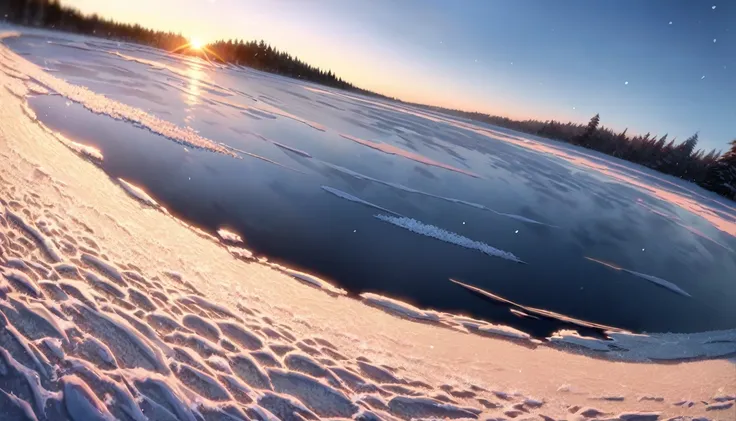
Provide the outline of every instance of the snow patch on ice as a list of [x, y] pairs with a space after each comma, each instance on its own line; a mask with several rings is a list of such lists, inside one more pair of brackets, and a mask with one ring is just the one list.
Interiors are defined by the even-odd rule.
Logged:
[[387, 222], [415, 233], [470, 249], [477, 250], [490, 256], [501, 258], [519, 263], [525, 263], [512, 253], [495, 248], [483, 242], [473, 240], [456, 233], [448, 231], [432, 225], [426, 224], [411, 218], [382, 215], [374, 215], [378, 219]]
[[291, 152], [295, 153], [304, 157], [311, 158], [313, 157], [309, 154], [309, 153], [299, 149], [274, 141], [271, 141], [271, 143], [278, 147]]
[[400, 214], [359, 198], [343, 191], [327, 186], [322, 185], [321, 188], [326, 191], [336, 196], [353, 202], [362, 204], [400, 217]]
[[585, 256], [585, 259], [615, 270], [624, 272], [646, 280], [671, 291], [687, 297], [691, 297], [691, 295], [673, 283], [655, 276], [646, 274], [623, 268], [617, 265], [597, 259]]

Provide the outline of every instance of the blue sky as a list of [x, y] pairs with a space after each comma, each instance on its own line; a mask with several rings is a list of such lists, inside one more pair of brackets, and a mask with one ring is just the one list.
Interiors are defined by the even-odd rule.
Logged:
[[736, 2], [729, 0], [623, 0], [611, 1], [477, 0], [368, 0], [128, 0], [124, 2], [101, 2], [97, 0], [65, 0], [85, 11], [210, 40], [221, 38], [262, 39], [313, 64], [330, 69], [356, 85], [408, 100], [522, 118], [552, 118], [584, 122], [598, 112], [604, 125], [684, 138], [700, 130], [702, 147], [725, 149], [727, 142], [736, 137], [736, 11]]

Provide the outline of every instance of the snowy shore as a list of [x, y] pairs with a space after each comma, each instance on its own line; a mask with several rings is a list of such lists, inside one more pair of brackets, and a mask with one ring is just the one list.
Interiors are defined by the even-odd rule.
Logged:
[[[4, 419], [87, 420], [91, 419], [186, 420], [355, 418], [360, 419], [464, 418], [471, 419], [666, 419], [678, 416], [724, 420], [735, 419], [736, 360], [731, 357], [665, 364], [611, 361], [528, 341], [503, 329], [487, 332], [495, 337], [469, 333], [490, 326], [417, 309], [382, 297], [368, 296], [365, 303], [344, 297], [339, 290], [303, 273], [252, 261], [246, 249], [227, 248], [162, 211], [154, 201], [124, 182], [109, 179], [94, 163], [94, 151], [65, 143], [35, 121], [23, 98], [33, 92], [53, 90], [76, 101], [85, 101], [87, 94], [57, 80], [0, 45], [0, 320], [0, 412]], [[714, 347], [727, 354], [734, 341], [732, 331], [697, 338], [707, 357]], [[215, 144], [163, 124], [161, 131], [189, 145], [220, 151]], [[592, 354], [601, 344], [592, 339], [569, 340]], [[637, 335], [622, 336], [621, 346], [637, 341]], [[686, 335], [656, 338], [681, 342]], [[139, 124], [158, 124], [139, 114]], [[447, 320], [466, 329], [448, 327]], [[101, 113], [110, 105], [97, 103]], [[678, 350], [677, 342], [663, 347]]]

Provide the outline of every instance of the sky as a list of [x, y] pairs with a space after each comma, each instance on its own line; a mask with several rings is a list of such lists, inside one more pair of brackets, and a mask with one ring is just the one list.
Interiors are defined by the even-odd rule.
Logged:
[[606, 1], [568, 0], [555, 1], [535, 0], [147, 0], [106, 1], [94, 0], [63, 0], [82, 11], [158, 29], [174, 31], [209, 42], [218, 39], [261, 39], [314, 65], [325, 68], [360, 87], [409, 101], [520, 118], [556, 119], [584, 122], [599, 112], [602, 125], [635, 133], [669, 134], [683, 140], [699, 130], [702, 148], [727, 149], [727, 143], [736, 137], [736, 29], [736, 0], [628, 0]]

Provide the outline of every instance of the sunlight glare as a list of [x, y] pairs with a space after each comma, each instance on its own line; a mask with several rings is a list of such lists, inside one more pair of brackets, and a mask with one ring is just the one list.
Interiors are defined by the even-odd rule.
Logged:
[[190, 45], [192, 49], [198, 50], [202, 50], [205, 45], [200, 38], [193, 37], [191, 38], [190, 39]]

